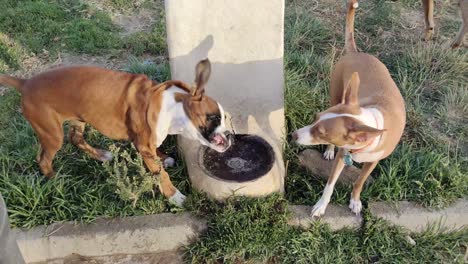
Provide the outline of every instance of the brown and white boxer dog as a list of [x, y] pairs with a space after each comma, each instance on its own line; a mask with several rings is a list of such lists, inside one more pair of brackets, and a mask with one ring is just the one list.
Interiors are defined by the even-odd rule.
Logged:
[[324, 156], [327, 159], [333, 159], [335, 145], [339, 148], [330, 176], [321, 198], [314, 206], [312, 212], [312, 216], [320, 216], [324, 214], [332, 195], [335, 184], [346, 163], [357, 162], [363, 162], [361, 173], [353, 187], [349, 206], [353, 213], [360, 214], [362, 207], [360, 195], [364, 183], [379, 161], [390, 155], [398, 144], [405, 126], [406, 117], [404, 99], [385, 65], [372, 55], [358, 52], [354, 40], [354, 18], [355, 10], [358, 6], [357, 0], [349, 0], [346, 24], [345, 47], [347, 54], [338, 61], [332, 73], [330, 89], [331, 107], [318, 114], [313, 124], [300, 129], [293, 133], [293, 139], [299, 144], [306, 145], [329, 144]]
[[168, 135], [178, 134], [195, 140], [219, 152], [225, 152], [231, 145], [230, 133], [225, 127], [225, 116], [222, 106], [211, 98], [205, 95], [205, 88], [211, 72], [211, 65], [208, 58], [197, 63], [194, 87], [181, 81], [172, 80], [160, 83], [151, 80], [145, 75], [113, 71], [101, 68], [84, 66], [64, 67], [39, 74], [29, 79], [22, 79], [4, 75], [0, 75], [0, 84], [16, 88], [21, 94], [22, 112], [33, 128], [39, 140], [41, 148], [37, 157], [40, 169], [46, 177], [54, 177], [52, 162], [55, 155], [62, 145], [64, 135], [62, 124], [66, 121], [70, 122], [69, 138], [71, 142], [97, 160], [106, 161], [113, 157], [110, 152], [94, 148], [85, 141], [83, 135], [86, 122], [107, 137], [118, 140], [130, 140], [142, 156], [146, 166], [154, 174], [160, 174], [160, 191], [172, 202], [180, 206], [186, 198], [172, 183], [167, 173], [157, 160], [162, 159], [166, 166], [174, 162], [157, 149]]

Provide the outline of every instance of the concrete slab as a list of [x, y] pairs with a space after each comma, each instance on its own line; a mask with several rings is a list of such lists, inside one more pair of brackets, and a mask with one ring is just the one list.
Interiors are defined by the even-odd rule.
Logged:
[[237, 134], [253, 134], [262, 137], [273, 147], [276, 159], [270, 172], [255, 180], [241, 183], [222, 181], [206, 175], [199, 165], [199, 144], [194, 141], [179, 138], [179, 145], [182, 150], [193, 187], [204, 192], [217, 199], [221, 199], [234, 195], [261, 196], [276, 192], [283, 192], [285, 170], [282, 155], [282, 144], [285, 134], [283, 57], [284, 47], [283, 39], [284, 33], [284, 0], [237, 0], [233, 1], [223, 0], [173, 0], [165, 1], [168, 44], [172, 78], [193, 83], [195, 66], [200, 59], [209, 58], [212, 65], [211, 76], [206, 89], [206, 94], [217, 100], [231, 117], [233, 127]]
[[109, 220], [101, 219], [92, 224], [86, 225], [78, 225], [71, 222], [38, 227], [27, 231], [14, 230], [21, 251], [27, 263], [45, 261], [53, 259], [62, 259], [77, 254], [84, 257], [129, 254], [158, 253], [173, 250], [190, 243], [192, 239], [196, 239], [201, 232], [206, 229], [206, 222], [187, 213], [175, 214], [166, 213], [164, 214], [121, 218]]
[[[68, 263], [72, 264], [77, 263], [181, 263], [182, 259], [180, 251], [181, 246], [187, 245], [199, 236], [207, 228], [206, 221], [198, 218], [189, 213], [173, 214], [166, 213], [157, 215], [130, 217], [109, 220], [101, 219], [92, 224], [87, 225], [68, 223], [37, 227], [30, 230], [12, 230], [12, 234], [15, 236], [26, 263], [51, 263], [55, 264]], [[468, 203], [467, 199], [461, 199], [448, 208], [441, 210], [431, 210], [410, 202], [389, 203], [385, 202], [372, 202], [369, 206], [370, 214], [387, 220], [393, 224], [403, 226], [412, 231], [419, 232], [424, 230], [428, 225], [440, 222], [443, 229], [456, 229], [468, 226]], [[290, 207], [292, 214], [289, 224], [307, 229], [315, 221], [321, 221], [330, 225], [332, 230], [338, 230], [344, 228], [360, 228], [363, 223], [362, 217], [354, 215], [346, 206], [329, 205], [325, 216], [317, 219], [310, 216], [312, 206], [294, 205]]]
[[439, 210], [428, 209], [414, 202], [401, 201], [396, 203], [384, 202], [371, 202], [369, 205], [370, 212], [373, 216], [382, 218], [393, 224], [402, 226], [414, 232], [419, 232], [425, 230], [428, 225], [439, 224], [442, 229], [451, 230], [468, 227], [468, 199], [460, 199], [449, 207]]
[[363, 222], [362, 216], [353, 214], [347, 207], [335, 205], [328, 205], [326, 213], [322, 218], [311, 217], [312, 206], [296, 205], [290, 207], [291, 213], [292, 211], [292, 216], [289, 222], [290, 225], [299, 226], [305, 229], [309, 228], [313, 222], [317, 221], [321, 221], [325, 223], [329, 224], [332, 230], [339, 230], [345, 228], [360, 228]]
[[87, 257], [76, 254], [70, 256], [62, 259], [58, 259], [42, 262], [37, 262], [33, 264], [136, 264], [134, 263], [143, 264], [183, 264], [183, 256], [182, 252], [178, 251], [167, 251], [165, 252], [150, 254], [126, 255], [124, 254], [107, 256], [95, 257]]

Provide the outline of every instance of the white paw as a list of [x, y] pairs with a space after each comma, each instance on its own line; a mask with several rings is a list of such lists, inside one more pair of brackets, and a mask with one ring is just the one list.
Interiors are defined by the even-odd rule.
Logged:
[[362, 210], [362, 204], [360, 200], [355, 200], [351, 198], [350, 201], [349, 207], [353, 213], [356, 213], [354, 214], [359, 215]]
[[334, 149], [329, 150], [328, 147], [327, 149], [324, 153], [323, 155], [324, 159], [329, 160], [330, 160], [334, 159], [335, 153]]
[[326, 209], [328, 204], [329, 203], [323, 200], [321, 198], [313, 207], [311, 214], [312, 217], [319, 217], [323, 215], [324, 215]]
[[182, 206], [186, 198], [186, 196], [182, 194], [178, 189], [175, 194], [171, 197], [169, 198], [169, 202], [179, 207], [183, 207]]
[[111, 152], [107, 151], [103, 151], [104, 153], [100, 158], [101, 161], [104, 162], [109, 161], [113, 159], [113, 156]]
[[170, 157], [168, 157], [163, 161], [163, 165], [165, 168], [172, 167], [175, 165], [175, 161], [174, 158]]

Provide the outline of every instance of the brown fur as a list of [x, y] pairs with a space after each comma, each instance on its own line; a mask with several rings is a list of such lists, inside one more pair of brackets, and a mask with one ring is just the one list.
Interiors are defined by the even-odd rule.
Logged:
[[[333, 150], [333, 145], [340, 147], [334, 162], [332, 173], [328, 180], [328, 185], [333, 187], [344, 166], [343, 158], [345, 153], [342, 147], [346, 145], [352, 145], [356, 152], [372, 143], [375, 138], [381, 135], [380, 140], [372, 153], [383, 153], [379, 156], [375, 154], [377, 160], [370, 162], [364, 162], [361, 174], [353, 188], [352, 199], [359, 200], [363, 184], [378, 162], [392, 153], [401, 138], [404, 129], [406, 118], [404, 101], [397, 87], [385, 65], [372, 55], [358, 52], [354, 43], [353, 32], [354, 10], [357, 5], [357, 0], [348, 0], [348, 12], [346, 18], [347, 23], [345, 35], [346, 43], [345, 49], [348, 53], [341, 58], [335, 66], [331, 76], [330, 93], [331, 107], [319, 114], [310, 130], [312, 144], [332, 144], [327, 148]], [[357, 115], [361, 114], [361, 108], [376, 108], [382, 113], [384, 122], [383, 130], [367, 126], [353, 117], [341, 116], [329, 119], [319, 120], [323, 114], [346, 114]], [[298, 139], [297, 131], [292, 138]]]
[[[434, 20], [434, 0], [422, 0], [426, 28], [425, 29], [425, 33], [424, 40], [429, 41], [432, 37], [434, 33], [434, 29], [435, 25]], [[458, 4], [461, 12], [463, 23], [457, 36], [452, 43], [450, 47], [455, 48], [460, 47], [463, 43], [464, 37], [468, 30], [468, 0], [459, 0]]]
[[[172, 197], [176, 191], [167, 173], [155, 160], [161, 158], [161, 154], [156, 147], [156, 133], [155, 129], [161, 106], [163, 91], [174, 85], [190, 93], [181, 95], [194, 123], [201, 126], [203, 122], [196, 117], [203, 116], [208, 112], [214, 112], [218, 107], [212, 99], [206, 96], [201, 96], [194, 100], [191, 95], [193, 89], [188, 85], [179, 81], [169, 81], [159, 84], [149, 79], [144, 75], [124, 73], [95, 67], [78, 66], [61, 68], [39, 74], [28, 80], [24, 80], [4, 75], [0, 77], [0, 83], [17, 88], [22, 95], [21, 103], [24, 116], [31, 124], [40, 142], [41, 148], [37, 158], [42, 173], [48, 177], [52, 177], [54, 173], [52, 161], [56, 153], [61, 147], [64, 137], [62, 123], [69, 120], [71, 125], [68, 136], [71, 142], [94, 158], [100, 160], [105, 159], [104, 152], [89, 145], [85, 140], [83, 134], [86, 123], [95, 128], [107, 137], [118, 140], [130, 140], [141, 154], [148, 169], [154, 174], [161, 173], [160, 189], [166, 197]], [[200, 95], [201, 89], [197, 87], [196, 93]]]

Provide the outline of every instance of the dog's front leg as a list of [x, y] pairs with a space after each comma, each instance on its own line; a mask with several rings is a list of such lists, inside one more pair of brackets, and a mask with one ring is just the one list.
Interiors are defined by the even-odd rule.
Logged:
[[361, 212], [362, 208], [362, 204], [360, 198], [360, 194], [362, 190], [364, 184], [370, 174], [374, 169], [378, 163], [378, 161], [374, 161], [376, 162], [371, 162], [365, 163], [363, 164], [360, 176], [358, 178], [354, 184], [351, 196], [349, 207], [353, 213], [354, 212], [357, 215]]
[[335, 184], [345, 165], [343, 160], [344, 156], [344, 150], [340, 148], [335, 159], [333, 167], [332, 172], [324, 189], [322, 196], [318, 202], [314, 206], [312, 210], [312, 216], [320, 216], [324, 214], [328, 204], [329, 204], [334, 188]]
[[160, 174], [160, 179], [159, 188], [162, 194], [172, 203], [182, 208], [183, 203], [185, 200], [186, 196], [181, 193], [172, 183], [170, 179], [169, 174], [165, 171], [164, 167], [159, 164], [161, 164], [160, 159], [156, 154], [156, 149], [153, 151], [150, 150], [150, 148], [140, 145], [135, 144], [138, 150], [142, 156], [145, 164], [150, 171], [153, 175]]

